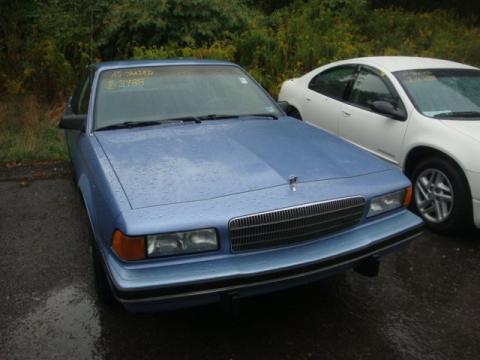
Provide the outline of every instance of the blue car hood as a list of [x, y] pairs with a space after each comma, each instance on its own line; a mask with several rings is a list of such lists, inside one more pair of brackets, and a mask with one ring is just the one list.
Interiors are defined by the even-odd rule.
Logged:
[[233, 194], [286, 185], [292, 175], [297, 177], [299, 183], [358, 176], [391, 169], [386, 163], [359, 149], [323, 131], [293, 119], [285, 117], [278, 120], [244, 119], [205, 121], [200, 124], [190, 123], [178, 123], [136, 128], [94, 132], [108, 158], [118, 178], [133, 209], [161, 205], [210, 199]]

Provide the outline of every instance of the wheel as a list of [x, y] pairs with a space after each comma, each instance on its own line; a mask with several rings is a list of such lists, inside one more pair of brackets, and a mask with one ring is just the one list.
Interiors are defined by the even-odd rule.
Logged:
[[90, 250], [92, 257], [93, 266], [94, 274], [95, 287], [97, 294], [99, 300], [103, 303], [107, 305], [113, 305], [116, 301], [114, 297], [109, 283], [107, 277], [103, 263], [103, 260], [97, 245], [96, 245], [91, 228], [89, 228], [90, 246]]
[[78, 178], [76, 173], [75, 168], [71, 159], [70, 162], [71, 174], [72, 180], [75, 186], [77, 186], [78, 182]]
[[299, 120], [302, 120], [301, 114], [299, 112], [296, 108], [292, 107], [287, 112], [288, 117], [289, 116], [295, 118]]
[[74, 165], [72, 159], [70, 148], [67, 143], [67, 148], [68, 156], [71, 172], [72, 179], [75, 185], [76, 187], [78, 183], [78, 177], [76, 173]]
[[425, 159], [418, 164], [414, 169], [411, 177], [414, 189], [414, 193], [412, 205], [413, 210], [418, 213], [432, 230], [443, 233], [462, 232], [467, 230], [471, 227], [472, 221], [472, 201], [469, 186], [464, 174], [460, 167], [450, 160], [440, 157], [433, 157]]

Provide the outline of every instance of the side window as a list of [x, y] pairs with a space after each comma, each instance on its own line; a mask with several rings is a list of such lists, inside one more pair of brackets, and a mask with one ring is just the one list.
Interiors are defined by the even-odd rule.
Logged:
[[316, 75], [310, 82], [308, 88], [314, 91], [333, 98], [343, 99], [346, 93], [347, 88], [354, 77], [356, 66], [342, 66], [331, 69], [329, 69]]
[[399, 105], [399, 98], [397, 94], [393, 92], [382, 77], [367, 69], [362, 68], [358, 74], [352, 89], [349, 101], [354, 104], [367, 108], [371, 108], [372, 101], [386, 101], [395, 105]]
[[74, 95], [72, 99], [72, 109], [74, 113], [79, 114], [85, 114], [88, 112], [88, 108], [90, 96], [91, 88], [91, 81], [92, 77], [89, 71], [82, 79], [78, 84]]
[[82, 114], [87, 114], [90, 97], [91, 89], [91, 82], [92, 76], [88, 76], [86, 80], [79, 98], [79, 113]]

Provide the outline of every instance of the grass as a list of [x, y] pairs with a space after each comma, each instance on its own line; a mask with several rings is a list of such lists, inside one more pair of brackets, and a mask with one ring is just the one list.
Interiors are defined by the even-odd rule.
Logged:
[[0, 102], [0, 164], [5, 163], [27, 162], [49, 160], [66, 160], [68, 157], [63, 132], [56, 127], [63, 111], [63, 104], [45, 105], [39, 104], [35, 98], [31, 96], [26, 96], [20, 98], [10, 99]]

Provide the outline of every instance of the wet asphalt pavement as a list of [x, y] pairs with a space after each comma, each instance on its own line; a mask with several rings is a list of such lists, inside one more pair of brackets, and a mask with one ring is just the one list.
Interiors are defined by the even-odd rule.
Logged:
[[0, 181], [0, 359], [319, 359], [480, 359], [480, 236], [477, 231], [465, 237], [442, 237], [428, 232], [404, 250], [384, 258], [378, 278], [367, 278], [351, 272], [327, 282], [242, 301], [238, 317], [225, 316], [218, 305], [151, 315], [128, 314], [118, 307], [111, 309], [98, 304], [94, 292], [85, 218], [78, 195], [69, 179], [53, 179], [28, 182]]

